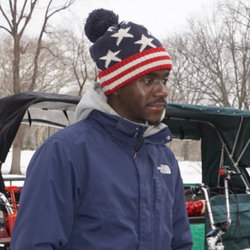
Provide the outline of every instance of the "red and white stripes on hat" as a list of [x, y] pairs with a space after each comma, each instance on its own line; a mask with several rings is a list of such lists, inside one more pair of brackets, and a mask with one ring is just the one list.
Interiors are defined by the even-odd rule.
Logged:
[[109, 95], [119, 88], [136, 79], [150, 72], [162, 69], [167, 69], [172, 70], [172, 63], [170, 58], [165, 48], [161, 47], [157, 47], [155, 48], [149, 49], [133, 55], [125, 59], [102, 71], [98, 75], [99, 79], [105, 95]]

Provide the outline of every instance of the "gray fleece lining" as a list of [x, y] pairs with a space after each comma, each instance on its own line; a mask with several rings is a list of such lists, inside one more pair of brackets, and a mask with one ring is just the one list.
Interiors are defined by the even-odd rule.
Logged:
[[[92, 110], [97, 110], [113, 115], [119, 116], [107, 103], [107, 99], [102, 90], [99, 83], [96, 83], [93, 88], [89, 89], [82, 97], [76, 109], [76, 120], [79, 121], [84, 119], [89, 115]], [[167, 127], [168, 126], [160, 122], [160, 124], [153, 126], [146, 124], [138, 124], [140, 125], [147, 126], [147, 130], [145, 131], [144, 136], [145, 137], [152, 135]], [[165, 115], [165, 111], [162, 117], [162, 119], [163, 119]]]

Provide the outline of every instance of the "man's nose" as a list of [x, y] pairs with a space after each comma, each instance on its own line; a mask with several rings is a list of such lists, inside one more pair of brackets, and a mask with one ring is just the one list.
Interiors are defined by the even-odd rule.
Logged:
[[158, 97], [161, 97], [166, 98], [168, 95], [167, 86], [163, 83], [162, 82], [160, 79], [155, 86], [154, 91], [154, 95]]

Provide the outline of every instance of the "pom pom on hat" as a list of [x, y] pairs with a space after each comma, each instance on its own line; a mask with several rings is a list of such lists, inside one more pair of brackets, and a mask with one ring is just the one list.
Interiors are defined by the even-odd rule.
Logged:
[[86, 21], [85, 28], [84, 26], [86, 36], [87, 36], [90, 41], [94, 43], [94, 42], [106, 32], [109, 27], [113, 25], [118, 24], [118, 15], [117, 15], [112, 11], [107, 10], [103, 9], [97, 9], [90, 13]]
[[93, 44], [90, 49], [91, 56], [100, 71], [98, 75], [101, 85], [105, 95], [111, 94], [116, 90], [150, 72], [162, 69], [172, 70], [172, 65], [171, 60], [166, 50], [158, 39], [151, 35], [144, 26], [125, 21], [118, 23], [118, 16], [112, 11], [101, 9], [96, 10], [92, 11], [86, 21], [85, 28], [86, 35]]

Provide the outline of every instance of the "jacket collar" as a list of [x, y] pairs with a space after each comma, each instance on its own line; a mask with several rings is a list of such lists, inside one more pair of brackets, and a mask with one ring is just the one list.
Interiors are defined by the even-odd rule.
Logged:
[[153, 126], [144, 125], [142, 124], [134, 123], [119, 116], [113, 115], [108, 114], [97, 110], [93, 110], [89, 115], [89, 118], [92, 118], [96, 120], [96, 122], [100, 124], [100, 126], [104, 126], [107, 131], [111, 134], [116, 137], [123, 137], [125, 136], [129, 138], [133, 138], [137, 140], [139, 138], [144, 137], [145, 141], [147, 141], [153, 143], [159, 143], [164, 144], [171, 141], [172, 139], [172, 135], [170, 131], [167, 126], [158, 125], [156, 126], [161, 126], [161, 129], [158, 129], [158, 132], [150, 133], [154, 129]]

